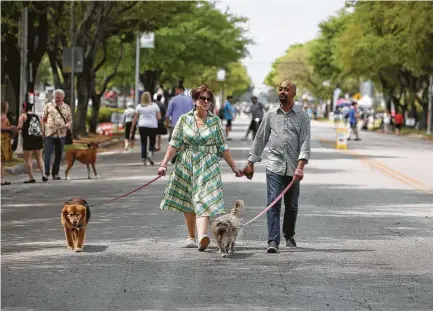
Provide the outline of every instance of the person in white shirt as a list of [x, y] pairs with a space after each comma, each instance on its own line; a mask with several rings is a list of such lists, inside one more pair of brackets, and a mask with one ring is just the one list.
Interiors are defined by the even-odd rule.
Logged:
[[133, 147], [134, 147], [135, 137], [136, 128], [132, 126], [132, 122], [134, 117], [135, 111], [133, 102], [128, 102], [127, 105], [127, 109], [124, 111], [123, 116], [123, 123], [125, 131], [125, 151], [132, 151]]
[[[161, 115], [159, 106], [151, 101], [151, 96], [149, 92], [144, 92], [141, 98], [141, 102], [136, 108], [133, 120], [133, 127], [135, 127], [138, 121], [138, 127], [141, 140], [141, 157], [144, 165], [146, 166], [147, 159], [153, 167], [154, 163], [151, 158], [155, 149], [155, 145], [158, 126], [158, 122], [161, 118]], [[149, 155], [147, 152], [147, 141], [149, 137]]]

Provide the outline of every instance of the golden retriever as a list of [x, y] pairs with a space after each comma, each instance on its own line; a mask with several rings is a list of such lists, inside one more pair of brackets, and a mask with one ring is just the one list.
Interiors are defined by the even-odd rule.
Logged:
[[61, 215], [61, 222], [64, 227], [68, 249], [76, 252], [80, 252], [83, 250], [83, 246], [84, 242], [86, 229], [91, 216], [90, 209], [86, 201], [82, 199], [78, 198], [73, 198], [65, 203], [62, 210]]

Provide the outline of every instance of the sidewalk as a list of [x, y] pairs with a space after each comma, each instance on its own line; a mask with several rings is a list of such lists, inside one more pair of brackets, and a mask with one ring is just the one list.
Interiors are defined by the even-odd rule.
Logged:
[[[20, 163], [6, 168], [4, 168], [6, 174], [5, 175], [8, 180], [10, 180], [11, 176], [23, 174], [27, 174], [27, 168], [25, 163]], [[110, 140], [105, 142], [99, 143], [99, 149], [109, 149], [116, 145], [123, 142], [123, 137], [114, 137]], [[34, 158], [32, 162], [33, 164], [33, 168], [35, 172], [39, 172], [38, 165], [37, 167], [37, 162]], [[78, 140], [77, 149], [81, 149], [79, 144], [85, 144], [85, 140]], [[63, 166], [66, 153], [65, 150], [62, 155], [62, 160], [61, 164]], [[98, 152], [98, 156], [102, 156], [108, 152]], [[107, 153], [112, 154], [112, 151]], [[117, 151], [120, 152], [121, 148]], [[53, 154], [52, 158], [55, 156]]]

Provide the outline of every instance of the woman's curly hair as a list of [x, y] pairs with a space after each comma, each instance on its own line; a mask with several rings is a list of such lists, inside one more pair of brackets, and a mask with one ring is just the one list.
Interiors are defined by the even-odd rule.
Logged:
[[206, 84], [202, 84], [202, 85], [196, 88], [191, 90], [190, 94], [194, 102], [205, 92], [209, 94], [207, 95], [211, 98], [210, 101], [213, 104], [215, 100], [214, 97], [214, 96], [211, 90]]

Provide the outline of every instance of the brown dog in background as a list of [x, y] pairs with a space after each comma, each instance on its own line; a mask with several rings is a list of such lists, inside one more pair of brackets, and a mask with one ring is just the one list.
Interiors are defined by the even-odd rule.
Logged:
[[68, 177], [69, 172], [73, 165], [76, 160], [84, 164], [86, 164], [88, 172], [88, 179], [90, 179], [90, 163], [96, 178], [100, 178], [97, 173], [95, 167], [98, 144], [93, 142], [88, 145], [89, 149], [81, 149], [71, 150], [66, 153], [67, 170], [65, 171], [66, 179], [70, 181], [70, 177]]
[[77, 197], [66, 202], [63, 207], [61, 214], [61, 223], [63, 224], [67, 242], [68, 249], [77, 252], [82, 252], [84, 243], [86, 229], [91, 216], [90, 209], [86, 201]]

